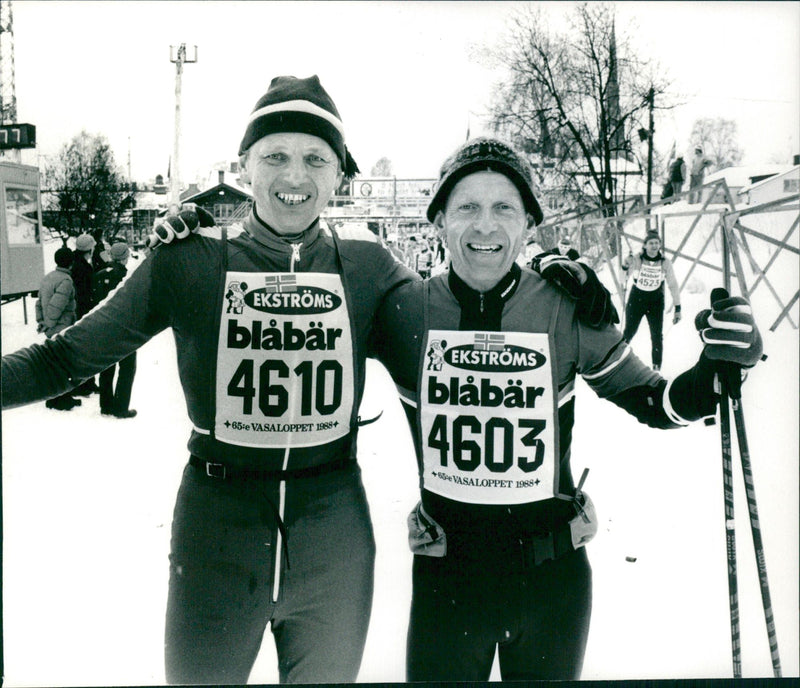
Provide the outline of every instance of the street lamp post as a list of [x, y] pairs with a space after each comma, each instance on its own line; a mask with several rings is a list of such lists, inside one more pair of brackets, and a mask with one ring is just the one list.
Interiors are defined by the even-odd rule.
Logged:
[[197, 49], [195, 45], [192, 58], [187, 56], [186, 44], [182, 44], [178, 47], [170, 46], [170, 61], [176, 65], [175, 98], [175, 125], [173, 147], [173, 152], [170, 169], [170, 201], [172, 205], [180, 206], [180, 168], [179, 164], [180, 144], [180, 115], [183, 63], [193, 63], [197, 61]]

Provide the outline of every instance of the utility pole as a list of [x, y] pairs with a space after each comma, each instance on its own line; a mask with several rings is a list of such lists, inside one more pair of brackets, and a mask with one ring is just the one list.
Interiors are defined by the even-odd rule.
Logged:
[[[13, 12], [11, 0], [0, 0], [0, 124], [17, 124], [17, 106], [15, 86], [15, 67], [13, 21]], [[21, 151], [17, 149], [0, 150], [0, 157], [16, 162], [21, 162]]]
[[195, 46], [192, 58], [187, 57], [186, 44], [182, 43], [177, 49], [170, 45], [170, 61], [176, 65], [175, 100], [175, 126], [173, 148], [170, 173], [170, 203], [180, 207], [180, 175], [179, 171], [180, 137], [180, 113], [183, 63], [193, 63], [197, 61], [197, 46]]
[[653, 147], [654, 125], [654, 88], [651, 86], [648, 93], [649, 111], [648, 146], [647, 190], [646, 202], [648, 206], [651, 202], [652, 174], [653, 160]]

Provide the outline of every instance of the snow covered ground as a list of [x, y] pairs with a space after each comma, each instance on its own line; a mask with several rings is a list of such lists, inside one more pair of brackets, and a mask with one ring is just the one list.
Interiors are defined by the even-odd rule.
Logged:
[[[163, 333], [140, 349], [132, 405], [140, 414], [131, 421], [100, 417], [96, 395], [71, 412], [51, 411], [39, 403], [2, 414], [3, 546], [3, 644], [6, 686], [98, 686], [163, 684], [163, 621], [166, 599], [169, 535], [173, 502], [187, 454], [185, 444], [190, 429], [178, 381], [171, 333]], [[588, 547], [594, 573], [594, 609], [583, 679], [726, 678], [732, 676], [719, 426], [698, 425], [666, 433], [642, 427], [615, 406], [599, 401], [583, 382], [578, 383], [573, 455], [573, 473], [591, 468], [586, 486], [597, 507], [601, 530]], [[756, 367], [744, 387], [743, 398], [766, 561], [784, 676], [798, 676], [798, 522], [798, 331], [783, 323], [774, 334], [767, 330], [775, 317], [759, 318], [759, 299], [754, 299], [769, 359]], [[370, 361], [362, 418], [383, 411], [382, 419], [360, 431], [360, 457], [374, 521], [378, 552], [373, 615], [359, 682], [403, 682], [411, 562], [404, 519], [417, 500], [417, 478], [407, 426], [384, 368]], [[734, 466], [743, 676], [773, 676], [740, 467], [736, 452]], [[683, 295], [684, 321], [666, 328], [664, 374], [670, 377], [694, 363], [701, 348], [693, 327], [693, 315], [706, 305], [712, 281], [698, 278], [696, 292]], [[2, 307], [2, 345], [4, 354], [42, 338], [36, 334], [31, 301], [25, 325], [21, 301]], [[250, 683], [277, 682], [274, 650], [268, 633]], [[643, 326], [632, 346], [649, 363], [649, 336]], [[785, 278], [796, 284], [796, 260]]]

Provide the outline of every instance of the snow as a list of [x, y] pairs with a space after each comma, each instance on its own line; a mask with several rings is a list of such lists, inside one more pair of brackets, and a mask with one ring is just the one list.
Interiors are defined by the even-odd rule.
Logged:
[[[96, 395], [71, 412], [52, 411], [39, 403], [3, 413], [3, 644], [6, 686], [163, 685], [163, 627], [167, 587], [169, 535], [173, 503], [187, 455], [185, 444], [190, 429], [178, 380], [172, 335], [165, 331], [140, 349], [131, 405], [140, 413], [128, 421], [100, 416]], [[695, 425], [668, 433], [644, 427], [611, 404], [599, 401], [584, 383], [578, 381], [572, 472], [591, 468], [585, 487], [596, 505], [601, 529], [588, 548], [594, 574], [594, 607], [583, 680], [726, 678], [732, 675], [719, 426]], [[743, 402], [783, 676], [798, 676], [798, 522], [798, 332], [785, 323], [770, 333], [776, 307], [763, 288], [754, 303], [769, 358], [752, 371], [743, 389]], [[407, 425], [387, 372], [370, 361], [361, 417], [384, 416], [359, 432], [360, 459], [374, 523], [377, 546], [375, 601], [359, 682], [401, 682], [404, 678], [405, 637], [411, 589], [405, 518], [417, 500], [417, 475]], [[745, 678], [773, 675], [742, 478], [734, 439], [734, 472], [742, 666]], [[671, 377], [694, 363], [701, 348], [692, 324], [694, 314], [707, 303], [713, 279], [698, 272], [694, 293], [683, 294], [684, 321], [666, 326], [664, 375]], [[2, 343], [4, 354], [38, 340], [29, 300], [27, 325], [20, 301], [2, 307]], [[278, 680], [272, 639], [267, 634], [250, 683], [274, 683]], [[632, 346], [649, 363], [649, 338], [643, 325]], [[796, 260], [776, 283], [797, 290]]]

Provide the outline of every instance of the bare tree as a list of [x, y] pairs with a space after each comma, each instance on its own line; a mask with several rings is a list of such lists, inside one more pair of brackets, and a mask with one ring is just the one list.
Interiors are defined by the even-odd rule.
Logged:
[[540, 186], [550, 190], [560, 190], [576, 206], [586, 204], [601, 208], [605, 216], [615, 215], [614, 205], [622, 189], [620, 167], [635, 167], [641, 148], [639, 130], [649, 132], [649, 109], [653, 98], [653, 108], [670, 107], [662, 97], [668, 85], [645, 60], [640, 59], [630, 48], [627, 39], [618, 40], [612, 6], [592, 2], [575, 7], [569, 32], [562, 34], [551, 31], [538, 7], [527, 5], [513, 15], [508, 32], [501, 44], [483, 50], [484, 61], [505, 71], [504, 79], [497, 84], [490, 109], [489, 122], [494, 131], [510, 139], [540, 162], [537, 166]]
[[44, 171], [45, 189], [43, 193], [45, 200], [45, 209], [43, 213], [52, 232], [63, 239], [86, 232], [90, 233], [99, 241], [105, 236], [113, 236], [121, 226], [125, 213], [135, 206], [135, 186], [126, 182], [117, 167], [108, 141], [101, 135], [91, 135], [83, 131], [63, 146], [56, 160], [46, 166]]
[[735, 121], [721, 117], [715, 118], [703, 118], [695, 120], [691, 133], [691, 140], [694, 145], [701, 145], [705, 156], [713, 161], [717, 169], [723, 169], [727, 167], [738, 165], [742, 161], [743, 151], [739, 148], [737, 125]]
[[371, 169], [371, 175], [374, 177], [389, 177], [393, 175], [393, 166], [391, 160], [386, 157], [381, 157]]

